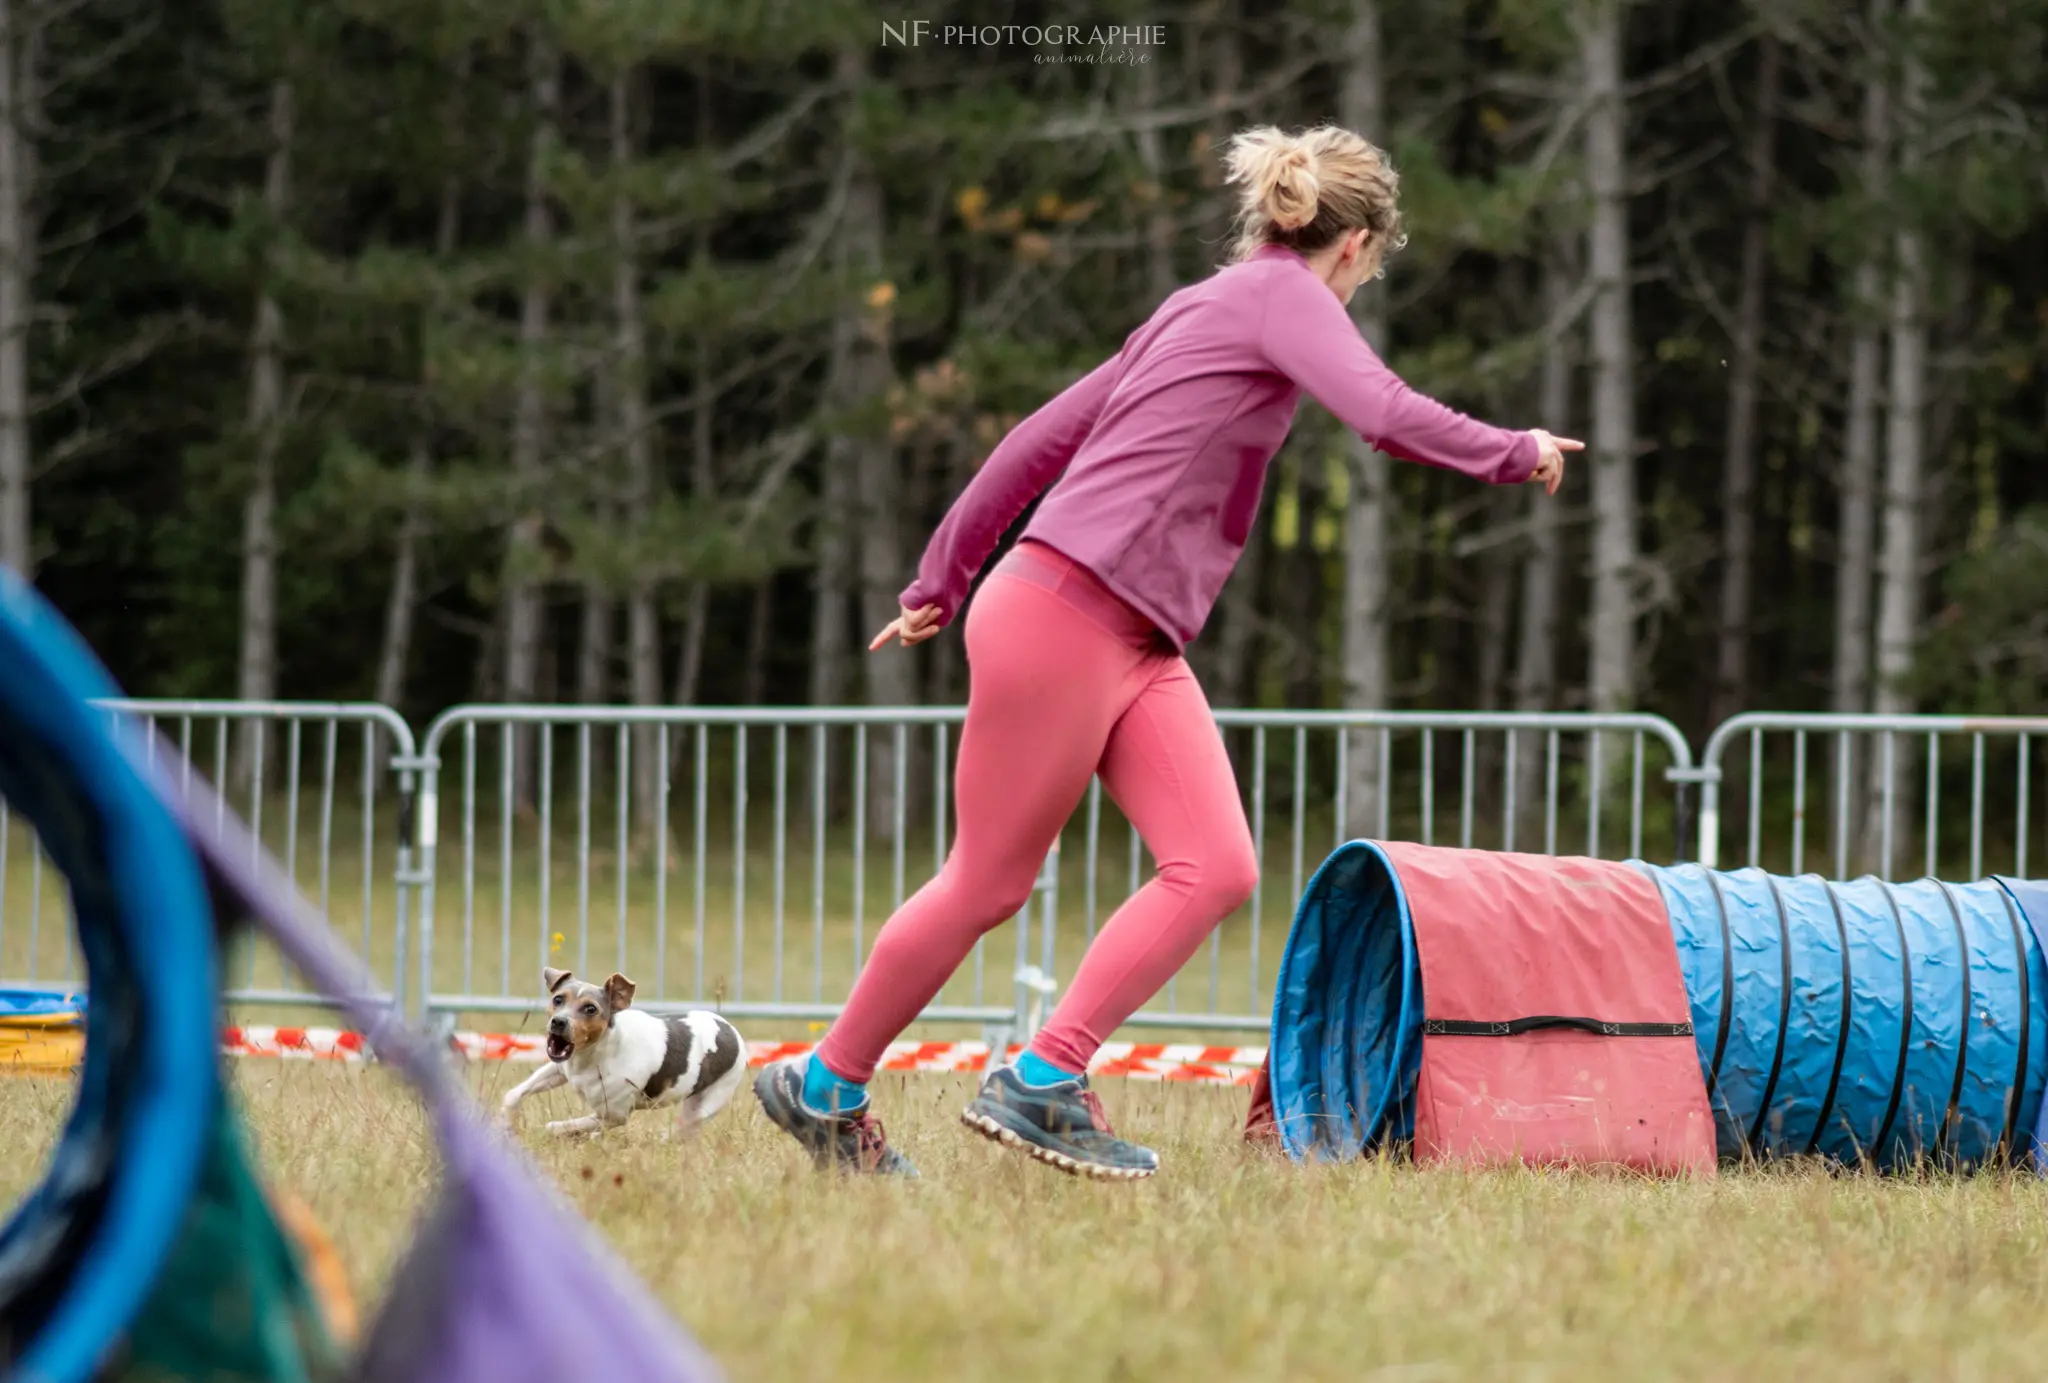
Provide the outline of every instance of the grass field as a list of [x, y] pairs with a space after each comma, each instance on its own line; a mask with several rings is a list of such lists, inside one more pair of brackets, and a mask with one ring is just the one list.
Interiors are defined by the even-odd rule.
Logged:
[[[956, 1122], [964, 1079], [884, 1077], [877, 1090], [894, 1137], [925, 1169], [918, 1185], [883, 1185], [817, 1177], [743, 1097], [688, 1150], [660, 1142], [658, 1122], [644, 1116], [619, 1136], [576, 1146], [547, 1141], [537, 1126], [570, 1107], [559, 1092], [528, 1104], [520, 1134], [571, 1199], [738, 1380], [1058, 1379], [1063, 1380], [1572, 1380], [1982, 1380], [2036, 1376], [2048, 1344], [2048, 1188], [2026, 1176], [1894, 1181], [1782, 1168], [1691, 1184], [1560, 1173], [1457, 1174], [1382, 1162], [1302, 1169], [1240, 1146], [1243, 1091], [1104, 1082], [1118, 1125], [1162, 1150], [1163, 1175], [1137, 1188], [1076, 1183], [970, 1137]], [[348, 1256], [360, 1299], [371, 1301], [402, 1249], [437, 1172], [412, 1100], [379, 1072], [242, 1063], [235, 1074], [270, 1175], [314, 1207]], [[33, 1180], [70, 1098], [62, 1083], [0, 1081], [0, 1199], [16, 1198]], [[487, 1094], [519, 1074], [502, 1068], [480, 1073]]]

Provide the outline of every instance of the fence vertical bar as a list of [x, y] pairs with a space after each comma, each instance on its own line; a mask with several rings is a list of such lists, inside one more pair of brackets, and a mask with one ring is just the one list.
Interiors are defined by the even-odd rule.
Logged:
[[[500, 726], [500, 893], [501, 935], [509, 937], [512, 927], [513, 868], [515, 852], [514, 819], [515, 782], [514, 771], [516, 746], [513, 726], [508, 722]], [[547, 967], [551, 956], [545, 925], [541, 929], [536, 974]]]
[[1980, 733], [1973, 736], [1972, 751], [1971, 821], [1970, 836], [1970, 877], [1973, 881], [1982, 878], [1983, 807], [1985, 768], [1985, 737]]
[[[1630, 853], [1632, 857], [1641, 858], [1643, 851], [1643, 826], [1645, 779], [1645, 748], [1643, 735], [1639, 730], [1634, 737], [1632, 760]], [[1681, 824], [1675, 821], [1675, 828]], [[1675, 840], [1675, 845], [1683, 846]]]
[[1762, 758], [1762, 732], [1758, 730], [1750, 733], [1750, 758], [1748, 792], [1747, 864], [1753, 868], [1759, 865], [1761, 832], [1763, 763]]
[[893, 763], [892, 768], [893, 783], [892, 882], [892, 914], [901, 908], [906, 898], [906, 853], [908, 826], [907, 808], [908, 762], [908, 726], [900, 723], [894, 727]]
[[553, 724], [543, 721], [536, 736], [540, 762], [540, 790], [537, 861], [539, 874], [539, 914], [538, 925], [543, 953], [552, 956], [551, 897], [552, 871], [551, 867], [553, 784]]
[[[1295, 729], [1293, 774], [1292, 885], [1290, 897], [1300, 898], [1304, 879], [1306, 784], [1307, 729], [1299, 726]], [[1382, 782], [1379, 794], [1382, 820], [1381, 839], [1387, 836], [1386, 819], [1388, 794], [1385, 781], [1386, 765], [1385, 744], [1383, 740], [1380, 766]]]
[[866, 830], [868, 759], [867, 725], [863, 722], [855, 727], [855, 751], [853, 797], [853, 963], [855, 976], [861, 973], [864, 961], [865, 868], [867, 851]]
[[1927, 799], [1925, 833], [1926, 877], [1935, 877], [1938, 873], [1939, 769], [1939, 734], [1930, 732], [1928, 736], [1927, 757]]
[[1424, 845], [1434, 845], [1434, 780], [1435, 770], [1433, 749], [1434, 741], [1434, 731], [1426, 727], [1422, 732], [1421, 759], [1422, 767], [1422, 837]]
[[613, 782], [615, 795], [616, 831], [616, 875], [617, 969], [623, 973], [627, 968], [627, 943], [631, 842], [630, 805], [633, 787], [630, 727], [622, 723], [617, 728]]
[[[1548, 856], [1556, 856], [1559, 818], [1560, 738], [1558, 732], [1554, 728], [1546, 733], [1545, 798], [1544, 853]], [[1509, 731], [1507, 737], [1511, 741], [1518, 737]]]
[[[378, 724], [372, 721], [364, 724], [362, 862], [363, 926], [366, 942], [364, 957], [366, 965], [370, 963], [367, 939], [372, 933], [373, 921], [376, 835], [375, 830], [376, 772]], [[399, 1012], [405, 1012], [406, 982], [406, 958], [402, 943], [394, 936], [396, 951], [393, 963], [393, 993]]]
[[1460, 848], [1471, 849], [1473, 841], [1476, 762], [1476, 738], [1474, 730], [1466, 729], [1462, 736]]
[[[1590, 858], [1600, 858], [1599, 842], [1601, 802], [1605, 771], [1604, 754], [1607, 737], [1597, 732], [1587, 735], [1587, 795], [1588, 799], [1587, 852]], [[1631, 856], [1640, 858], [1640, 849], [1631, 849]], [[1639, 816], [1639, 810], [1632, 810], [1631, 816]]]
[[[1383, 840], [1391, 837], [1391, 788], [1392, 780], [1391, 760], [1392, 756], [1391, 731], [1383, 725], [1378, 732], [1378, 783], [1376, 795], [1378, 800], [1379, 836]], [[1297, 733], [1303, 736], [1298, 747], [1305, 749], [1305, 729]], [[1300, 890], [1297, 886], [1294, 896], [1299, 898]]]
[[672, 764], [668, 725], [664, 722], [657, 730], [653, 767], [657, 776], [653, 791], [656, 820], [654, 827], [653, 856], [657, 971], [657, 998], [667, 996], [667, 878], [669, 870], [669, 801], [671, 788]]
[[1802, 874], [1807, 810], [1807, 732], [1801, 728], [1794, 733], [1794, 780], [1793, 835], [1791, 873], [1795, 876]]
[[2029, 839], [2029, 787], [2030, 781], [2029, 762], [2030, 736], [2024, 733], [2019, 736], [2017, 759], [2018, 773], [2016, 816], [2016, 831], [2017, 837], [2015, 871], [2015, 877], [2025, 877]]
[[1349, 807], [1348, 798], [1349, 764], [1348, 747], [1354, 730], [1347, 726], [1338, 733], [1335, 746], [1336, 774], [1334, 789], [1335, 817], [1333, 850], [1342, 846], [1349, 837]]
[[[331, 884], [335, 793], [337, 782], [339, 722], [330, 718], [325, 727], [322, 767], [322, 798], [319, 829], [320, 835], [319, 895], [322, 920], [331, 924]], [[369, 953], [369, 937], [365, 935], [361, 955], [367, 957]]]
[[1892, 880], [1893, 852], [1893, 811], [1895, 791], [1895, 758], [1894, 735], [1889, 730], [1884, 733], [1882, 749], [1883, 786], [1882, 794], [1881, 861], [1880, 879], [1888, 882]]
[[591, 780], [592, 739], [590, 723], [584, 722], [577, 726], [578, 855], [576, 873], [577, 879], [578, 971], [587, 975], [589, 970], [590, 912], [590, 859], [592, 803]]
[[709, 785], [709, 725], [700, 722], [696, 727], [693, 776], [694, 894], [694, 997], [700, 1000], [706, 998], [706, 956], [708, 937], [708, 807]]
[[1852, 747], [1849, 732], [1843, 731], [1837, 733], [1837, 760], [1835, 778], [1835, 810], [1834, 833], [1836, 852], [1835, 876], [1839, 879], [1846, 879], [1849, 873]]
[[772, 847], [773, 867], [772, 904], [774, 950], [772, 998], [779, 1002], [784, 998], [785, 884], [787, 817], [786, 800], [787, 758], [787, 725], [779, 724], [775, 727], [774, 746], [773, 843]]
[[[295, 716], [287, 724], [287, 779], [285, 872], [296, 890], [298, 881], [296, 869], [301, 781], [301, 768], [300, 763], [303, 735], [303, 722]], [[156, 740], [153, 735], [147, 743], [153, 746]]]
[[1517, 814], [1517, 752], [1519, 736], [1509, 734], [1505, 736], [1503, 798], [1503, 851], [1513, 852], [1515, 848], [1515, 833]]
[[828, 727], [822, 723], [813, 726], [812, 748], [813, 756], [813, 940], [814, 1002], [822, 1002], [823, 988], [827, 813], [827, 779]]
[[735, 725], [734, 816], [733, 857], [734, 879], [734, 908], [733, 999], [738, 1000], [744, 997], [746, 855], [748, 796], [748, 735], [746, 725]]

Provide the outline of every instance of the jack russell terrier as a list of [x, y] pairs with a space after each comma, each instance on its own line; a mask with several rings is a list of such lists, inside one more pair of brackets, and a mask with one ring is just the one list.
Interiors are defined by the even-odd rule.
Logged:
[[745, 1044], [731, 1022], [708, 1010], [694, 1010], [666, 1019], [630, 1007], [636, 985], [621, 974], [613, 974], [600, 986], [576, 980], [569, 971], [546, 968], [543, 973], [550, 1013], [545, 1040], [546, 1065], [503, 1097], [500, 1117], [508, 1127], [516, 1109], [528, 1096], [569, 1084], [591, 1112], [584, 1117], [547, 1123], [546, 1131], [559, 1137], [619, 1127], [637, 1110], [677, 1104], [676, 1131], [687, 1138], [726, 1106], [746, 1075]]

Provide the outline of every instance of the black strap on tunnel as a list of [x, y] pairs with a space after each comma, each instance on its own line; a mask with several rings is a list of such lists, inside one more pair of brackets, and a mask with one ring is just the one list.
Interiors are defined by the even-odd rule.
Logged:
[[2008, 916], [2014, 942], [2019, 980], [2020, 1022], [2017, 1063], [2013, 1081], [2007, 1095], [2007, 1113], [1999, 1151], [2001, 1157], [2009, 1156], [2013, 1149], [2019, 1111], [2026, 1088], [2031, 1037], [2031, 1011], [2030, 974], [2022, 920], [2010, 895], [2001, 884], [1998, 893]]
[[1846, 927], [1840, 903], [1833, 884], [1824, 881], [1823, 886], [1831, 905], [1841, 950], [1841, 1002], [1837, 1045], [1828, 1085], [1806, 1150], [1807, 1156], [1816, 1153], [1835, 1105], [1848, 1044], [1852, 1017], [1852, 962]]
[[1508, 1020], [1482, 1021], [1426, 1018], [1423, 1027], [1424, 1035], [1449, 1036], [1515, 1036], [1532, 1031], [1556, 1029], [1574, 1029], [1609, 1037], [1689, 1037], [1693, 1035], [1692, 1023], [1617, 1022], [1578, 1016], [1535, 1015]]
[[1957, 1062], [1949, 1099], [1937, 1144], [1937, 1156], [1954, 1154], [1961, 1094], [1967, 1069], [1973, 1002], [1970, 974], [1970, 956], [1965, 926], [1957, 903], [1949, 884], [1937, 881], [1950, 911], [1957, 941], [1961, 968], [1961, 1027]]
[[1889, 1099], [1884, 1117], [1871, 1147], [1872, 1157], [1880, 1157], [1888, 1141], [1902, 1099], [1906, 1067], [1909, 1058], [1914, 1017], [1914, 992], [1909, 948], [1901, 914], [1890, 882], [1879, 882], [1891, 912], [1899, 945], [1903, 980], [1903, 997], [1900, 1046]]
[[1760, 1152], [1759, 1141], [1780, 1079], [1785, 1052], [1794, 982], [1788, 921], [1783, 901], [1775, 879], [1765, 876], [1777, 915], [1781, 955], [1781, 998], [1779, 1020], [1772, 1061], [1756, 1114], [1746, 1140], [1752, 1153]]
[[1714, 1103], [1718, 1088], [1718, 1080], [1727, 1047], [1732, 1019], [1732, 942], [1724, 894], [1716, 871], [1706, 870], [1706, 875], [1715, 896], [1721, 940], [1721, 975], [1719, 1016], [1714, 1048], [1707, 1075], [1707, 1092], [1710, 1109]]

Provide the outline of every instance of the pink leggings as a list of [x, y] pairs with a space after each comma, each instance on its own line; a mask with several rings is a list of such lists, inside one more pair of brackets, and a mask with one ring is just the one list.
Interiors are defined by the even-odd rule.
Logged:
[[882, 929], [843, 1013], [819, 1049], [823, 1065], [846, 1081], [869, 1080], [886, 1048], [937, 994], [981, 936], [1017, 914], [1028, 900], [1045, 857], [1096, 773], [1158, 862], [1158, 871], [1101, 929], [1032, 1049], [1064, 1070], [1083, 1070], [1101, 1043], [1180, 969], [1219, 923], [1249, 898], [1258, 880], [1256, 856], [1225, 749], [1201, 689], [1188, 666], [1144, 620], [1089, 573], [1043, 545], [1025, 542], [1001, 562], [971, 604], [965, 629], [971, 693], [956, 766], [957, 836], [940, 874], [906, 902]]

